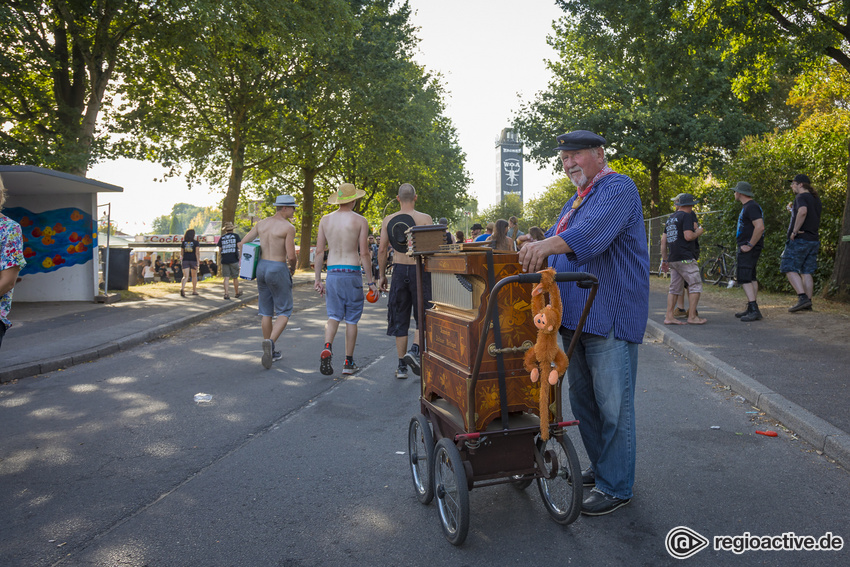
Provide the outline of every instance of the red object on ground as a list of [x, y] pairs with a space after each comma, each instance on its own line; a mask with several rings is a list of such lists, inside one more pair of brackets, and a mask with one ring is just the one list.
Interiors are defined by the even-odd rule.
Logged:
[[373, 303], [377, 302], [380, 296], [378, 291], [374, 289], [370, 289], [367, 294], [366, 298], [368, 302]]
[[764, 431], [756, 430], [756, 433], [759, 434], [771, 437], [777, 437], [778, 435], [776, 432], [772, 431]]

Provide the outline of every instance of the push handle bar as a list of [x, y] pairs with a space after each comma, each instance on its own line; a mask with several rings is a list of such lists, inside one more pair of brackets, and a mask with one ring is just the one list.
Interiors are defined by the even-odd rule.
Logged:
[[[583, 272], [557, 272], [553, 281], [562, 283], [569, 282], [576, 282], [579, 287], [584, 288], [589, 288], [594, 284], [598, 283], [597, 277], [591, 274]], [[517, 283], [524, 284], [530, 283], [535, 284], [539, 283], [541, 279], [541, 273], [529, 273], [515, 276]]]

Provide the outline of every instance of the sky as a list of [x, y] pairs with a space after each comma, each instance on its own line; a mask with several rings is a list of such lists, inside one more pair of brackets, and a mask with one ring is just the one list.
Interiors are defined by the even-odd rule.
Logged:
[[[498, 199], [495, 143], [502, 129], [508, 127], [521, 101], [532, 101], [536, 93], [546, 88], [551, 77], [543, 61], [557, 58], [545, 38], [552, 33], [552, 23], [563, 14], [552, 0], [410, 0], [414, 13], [412, 19], [421, 41], [414, 59], [430, 72], [440, 74], [447, 93], [445, 113], [455, 125], [460, 146], [467, 156], [466, 166], [472, 180], [468, 192], [478, 200], [480, 210], [494, 205]], [[189, 190], [181, 177], [162, 183], [153, 180], [162, 176], [162, 168], [156, 164], [123, 159], [95, 165], [88, 171], [89, 178], [124, 187], [123, 194], [99, 194], [99, 204], [110, 203], [112, 220], [118, 230], [131, 234], [150, 233], [154, 217], [170, 214], [173, 204], [183, 202], [198, 206], [220, 207], [225, 188], [196, 187]], [[523, 174], [524, 196], [525, 202], [539, 195], [557, 176], [550, 167], [540, 171], [535, 164], [525, 162]]]

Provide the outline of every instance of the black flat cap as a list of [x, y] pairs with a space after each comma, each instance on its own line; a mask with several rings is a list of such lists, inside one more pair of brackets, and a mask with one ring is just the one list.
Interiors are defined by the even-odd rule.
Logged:
[[570, 151], [599, 147], [607, 144], [605, 138], [587, 130], [577, 130], [575, 131], [557, 136], [558, 147], [554, 148], [557, 151], [565, 150]]

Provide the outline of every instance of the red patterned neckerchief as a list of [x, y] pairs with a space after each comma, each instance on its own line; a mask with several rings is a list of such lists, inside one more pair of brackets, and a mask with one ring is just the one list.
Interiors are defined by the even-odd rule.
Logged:
[[594, 186], [596, 182], [604, 176], [616, 173], [615, 171], [606, 165], [604, 168], [597, 173], [585, 189], [577, 189], [575, 199], [570, 210], [563, 216], [558, 225], [556, 230], [556, 234], [563, 232], [567, 227], [569, 222], [575, 211], [579, 208]]

